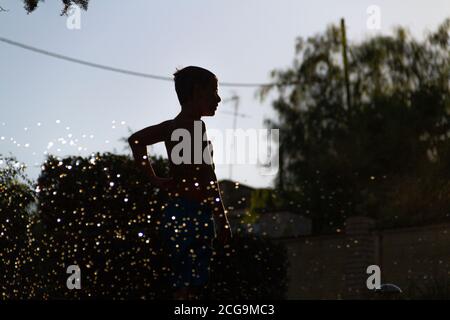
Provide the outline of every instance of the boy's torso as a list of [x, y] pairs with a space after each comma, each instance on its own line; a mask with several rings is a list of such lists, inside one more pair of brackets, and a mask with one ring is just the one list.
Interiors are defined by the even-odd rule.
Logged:
[[206, 199], [206, 188], [210, 186], [212, 180], [214, 176], [214, 165], [212, 159], [212, 146], [206, 135], [206, 128], [204, 124], [201, 120], [192, 120], [174, 119], [169, 121], [168, 125], [169, 131], [164, 142], [169, 159], [171, 175], [177, 186], [174, 192], [180, 196], [199, 201]]

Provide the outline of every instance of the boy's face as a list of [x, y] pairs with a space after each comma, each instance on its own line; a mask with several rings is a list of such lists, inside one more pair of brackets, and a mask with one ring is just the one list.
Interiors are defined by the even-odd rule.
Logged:
[[195, 96], [195, 103], [201, 116], [214, 116], [218, 106], [218, 103], [222, 100], [218, 94], [218, 84], [216, 80], [210, 82], [207, 86], [202, 87], [198, 87], [197, 93]]

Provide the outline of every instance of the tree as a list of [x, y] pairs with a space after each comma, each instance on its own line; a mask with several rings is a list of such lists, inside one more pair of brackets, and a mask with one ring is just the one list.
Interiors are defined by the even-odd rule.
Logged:
[[341, 227], [349, 215], [366, 215], [376, 218], [382, 226], [404, 225], [440, 221], [447, 218], [450, 207], [449, 196], [450, 105], [449, 84], [450, 64], [449, 41], [450, 19], [420, 42], [411, 37], [405, 29], [397, 28], [393, 36], [377, 36], [359, 43], [349, 45], [349, 73], [352, 104], [349, 109], [345, 102], [344, 74], [341, 61], [341, 43], [340, 30], [335, 26], [328, 27], [326, 32], [307, 39], [298, 38], [293, 66], [285, 70], [273, 70], [270, 74], [276, 84], [259, 89], [260, 99], [266, 99], [268, 93], [275, 90], [279, 97], [272, 103], [279, 116], [278, 120], [266, 120], [268, 126], [280, 129], [280, 145], [283, 166], [276, 180], [283, 188], [297, 193], [297, 200], [303, 213], [312, 217], [314, 232], [330, 232]]
[[[29, 253], [37, 268], [32, 298], [52, 299], [56, 298], [75, 299], [104, 298], [116, 299], [161, 298], [171, 298], [172, 289], [168, 287], [167, 277], [170, 267], [165, 260], [167, 253], [162, 251], [163, 246], [158, 242], [165, 226], [159, 223], [163, 208], [170, 200], [165, 193], [152, 186], [146, 177], [142, 175], [132, 159], [127, 156], [107, 153], [101, 154], [97, 153], [85, 158], [79, 157], [67, 157], [62, 160], [50, 155], [46, 161], [37, 182], [38, 202], [38, 212], [30, 225], [33, 248]], [[234, 237], [231, 251], [216, 247], [211, 273], [212, 279], [204, 297], [231, 299], [236, 297], [253, 298], [282, 298], [286, 288], [286, 266], [287, 256], [282, 247], [268, 240], [245, 237]], [[66, 268], [70, 265], [78, 265], [82, 271], [82, 290], [68, 290], [66, 286], [67, 275]], [[151, 158], [158, 176], [168, 176], [168, 161], [160, 158]], [[246, 273], [244, 266], [253, 266], [247, 270], [259, 269], [258, 274]]]
[[[89, 0], [61, 0], [64, 6], [61, 15], [66, 15], [69, 9], [72, 5], [76, 5], [85, 10], [87, 10], [88, 6]], [[39, 2], [44, 2], [44, 0], [23, 0], [25, 10], [29, 13], [33, 12], [38, 6]]]
[[26, 298], [29, 293], [31, 282], [29, 275], [25, 270], [32, 270], [32, 262], [29, 258], [29, 243], [27, 235], [29, 234], [29, 220], [31, 213], [30, 207], [35, 199], [35, 194], [31, 187], [31, 182], [24, 173], [26, 167], [20, 163], [13, 157], [4, 157], [0, 155], [0, 277], [1, 281], [0, 288], [0, 299], [21, 299]]
[[[157, 224], [162, 206], [167, 200], [165, 194], [151, 185], [148, 179], [140, 173], [133, 160], [126, 156], [107, 153], [103, 154], [98, 153], [85, 158], [81, 157], [70, 157], [59, 159], [53, 156], [49, 156], [37, 181], [38, 195], [38, 217], [32, 222], [33, 239], [38, 249], [33, 258], [40, 263], [39, 278], [36, 285], [41, 291], [40, 298], [68, 298], [73, 299], [103, 297], [118, 299], [143, 297], [152, 298], [164, 292], [158, 292], [158, 267]], [[78, 265], [82, 271], [82, 290], [66, 290], [66, 270], [69, 265]], [[160, 158], [151, 158], [158, 173], [162, 175], [167, 174], [167, 162]]]

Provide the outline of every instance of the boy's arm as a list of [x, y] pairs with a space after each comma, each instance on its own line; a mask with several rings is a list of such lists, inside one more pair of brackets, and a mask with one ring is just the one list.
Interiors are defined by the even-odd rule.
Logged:
[[143, 170], [153, 183], [159, 184], [167, 180], [156, 176], [155, 172], [150, 163], [147, 151], [147, 146], [160, 142], [165, 140], [170, 132], [169, 127], [170, 122], [168, 120], [157, 125], [147, 127], [141, 130], [134, 133], [128, 138], [128, 142], [131, 148], [135, 161], [139, 168]]

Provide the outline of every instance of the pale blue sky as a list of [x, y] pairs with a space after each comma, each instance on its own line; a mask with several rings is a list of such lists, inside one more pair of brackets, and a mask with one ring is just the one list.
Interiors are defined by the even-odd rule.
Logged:
[[[318, 0], [314, 1], [284, 0], [228, 0], [224, 1], [198, 0], [157, 1], [91, 0], [89, 10], [81, 13], [81, 30], [66, 29], [66, 18], [59, 15], [62, 8], [61, 1], [47, 1], [29, 16], [22, 8], [22, 0], [0, 0], [0, 5], [9, 11], [0, 13], [0, 36], [41, 48], [92, 62], [170, 77], [177, 67], [197, 65], [210, 69], [224, 82], [267, 82], [270, 69], [289, 67], [294, 56], [294, 45], [296, 36], [306, 37], [322, 31], [331, 23], [336, 23], [345, 16], [349, 41], [357, 41], [374, 34], [366, 25], [368, 6], [375, 4], [381, 8], [381, 33], [390, 33], [394, 25], [407, 26], [416, 37], [422, 37], [425, 30], [432, 30], [450, 14], [449, 0], [405, 1]], [[70, 63], [20, 49], [0, 42], [0, 138], [0, 154], [11, 153], [29, 166], [28, 172], [33, 179], [37, 177], [44, 154], [50, 140], [55, 144], [49, 151], [57, 155], [87, 155], [93, 152], [116, 151], [122, 153], [124, 144], [117, 139], [128, 135], [128, 126], [134, 131], [175, 116], [180, 109], [172, 83], [128, 76]], [[241, 97], [240, 111], [253, 117], [238, 119], [238, 128], [263, 128], [263, 118], [274, 116], [269, 100], [262, 105], [254, 98], [255, 88], [219, 88], [219, 93], [224, 100], [235, 92]], [[234, 166], [233, 179], [256, 187], [269, 186], [274, 178], [261, 176], [255, 166]], [[208, 127], [223, 130], [232, 127], [232, 117], [219, 111], [232, 111], [232, 104], [222, 104], [214, 118], [204, 118]], [[218, 178], [228, 178], [228, 166], [216, 166]], [[161, 154], [164, 149], [160, 144], [153, 150]], [[70, 139], [78, 139], [76, 146], [70, 146]], [[68, 143], [57, 142], [62, 136]], [[78, 152], [78, 145], [84, 149]], [[116, 128], [111, 128], [115, 120]]]

